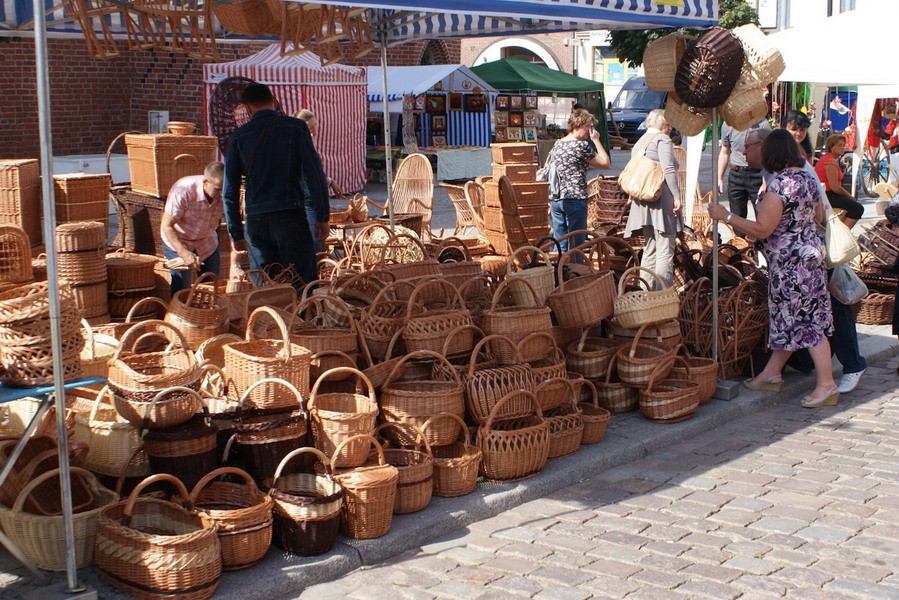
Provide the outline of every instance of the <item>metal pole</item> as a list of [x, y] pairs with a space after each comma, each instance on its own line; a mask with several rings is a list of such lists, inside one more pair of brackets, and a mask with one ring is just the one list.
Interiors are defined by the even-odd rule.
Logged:
[[393, 181], [391, 135], [391, 121], [389, 109], [388, 94], [387, 55], [387, 37], [386, 32], [382, 30], [379, 34], [382, 83], [382, 96], [385, 144], [385, 158], [387, 187], [386, 188], [386, 203], [390, 230], [394, 232], [395, 224], [395, 218], [392, 203], [392, 185]]
[[[712, 235], [713, 233], [712, 248], [713, 259], [712, 264], [712, 333], [711, 358], [718, 361], [718, 316], [719, 308], [718, 303], [719, 275], [718, 270], [719, 264], [719, 251], [718, 220], [713, 220]], [[718, 174], [719, 137], [717, 108], [712, 108], [711, 114], [712, 120], [712, 174]], [[719, 204], [718, 187], [714, 182], [715, 176], [713, 175], [713, 187], [712, 203]]]
[[36, 72], [43, 201], [43, 233], [47, 257], [47, 278], [49, 289], [49, 305], [51, 324], [51, 338], [53, 359], [61, 497], [66, 543], [66, 564], [67, 590], [72, 593], [81, 591], [77, 580], [73, 525], [73, 516], [67, 432], [65, 426], [65, 409], [64, 370], [61, 333], [57, 254], [55, 244], [55, 230], [56, 226], [54, 188], [52, 177], [52, 142], [50, 116], [50, 99], [48, 53], [45, 21], [43, 17], [46, 8], [41, 0], [33, 0], [35, 39]]

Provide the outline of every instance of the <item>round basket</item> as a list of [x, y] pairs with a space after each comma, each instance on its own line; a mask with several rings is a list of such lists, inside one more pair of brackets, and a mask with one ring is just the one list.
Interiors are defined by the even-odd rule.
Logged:
[[765, 87], [749, 69], [745, 69], [731, 94], [721, 107], [721, 115], [727, 124], [738, 131], [745, 131], [766, 117], [769, 109], [765, 95]]
[[[658, 379], [667, 377], [672, 364], [667, 358], [676, 354], [676, 349], [666, 347], [658, 335], [655, 342], [642, 340], [642, 335], [648, 325], [643, 325], [629, 348], [625, 346], [620, 347], [616, 353], [618, 374], [625, 383], [637, 387], [645, 387], [657, 370], [662, 370], [657, 375]], [[658, 326], [652, 325], [658, 334]]]
[[[366, 376], [355, 368], [341, 367], [325, 372], [315, 383], [308, 404], [314, 446], [331, 457], [332, 466], [336, 465], [345, 468], [358, 467], [366, 462], [370, 449], [366, 440], [361, 438], [353, 444], [347, 445], [342, 442], [359, 435], [369, 436], [374, 429], [379, 409], [374, 388]], [[342, 379], [348, 376], [356, 377], [357, 384], [365, 387], [367, 393], [322, 393], [318, 390], [324, 382], [332, 378]], [[341, 448], [341, 455], [336, 454], [337, 447]]]
[[165, 320], [179, 328], [192, 350], [196, 350], [205, 340], [228, 332], [227, 315], [227, 303], [220, 299], [214, 290], [214, 286], [204, 288], [201, 284], [205, 281], [215, 282], [215, 275], [211, 273], [204, 273], [195, 281], [189, 289], [180, 290], [173, 295], [169, 304]]
[[[495, 418], [500, 420], [511, 419], [533, 413], [530, 398], [521, 396], [509, 397], [500, 412], [495, 412], [496, 404], [515, 390], [524, 390], [530, 393], [534, 391], [536, 385], [532, 368], [522, 360], [514, 343], [503, 336], [486, 336], [477, 343], [470, 357], [467, 374], [463, 379], [466, 387], [466, 401], [469, 414], [474, 423], [481, 424], [486, 422], [491, 414], [495, 414]], [[495, 341], [506, 344], [513, 350], [513, 363], [477, 364], [480, 351], [486, 346]]]
[[383, 449], [385, 461], [396, 468], [398, 472], [397, 489], [393, 510], [393, 514], [406, 514], [422, 510], [430, 504], [433, 492], [433, 459], [430, 446], [419, 428], [410, 423], [400, 422], [388, 422], [376, 427], [375, 434], [385, 430], [400, 430], [402, 437], [411, 438], [414, 443], [409, 447], [393, 448], [385, 445]]
[[370, 305], [364, 308], [361, 313], [358, 325], [359, 330], [366, 343], [372, 358], [377, 361], [382, 361], [388, 354], [388, 347], [395, 334], [402, 329], [408, 305], [407, 301], [399, 300], [396, 287], [405, 286], [409, 287], [409, 296], [414, 289], [414, 285], [405, 281], [388, 284], [379, 292]]
[[592, 444], [600, 442], [604, 437], [610, 416], [610, 411], [600, 406], [598, 400], [598, 391], [595, 385], [590, 381], [582, 378], [579, 382], [581, 386], [585, 386], [592, 397], [592, 401], [580, 401], [578, 405], [584, 425], [583, 434], [581, 440], [581, 444]]
[[620, 380], [612, 381], [612, 374], [617, 372], [617, 359], [618, 353], [616, 352], [609, 364], [604, 379], [591, 380], [597, 391], [600, 406], [614, 414], [630, 412], [638, 410], [639, 394], [639, 389]]
[[433, 494], [442, 497], [455, 497], [465, 495], [474, 491], [477, 485], [478, 470], [482, 456], [481, 450], [470, 443], [470, 432], [462, 418], [457, 415], [446, 413], [440, 413], [427, 420], [421, 428], [426, 437], [431, 426], [440, 421], [449, 420], [454, 422], [454, 427], [463, 434], [463, 441], [439, 446], [432, 446], [434, 486]]
[[197, 126], [191, 122], [173, 121], [168, 121], [167, 126], [170, 133], [174, 135], [191, 135]]
[[[533, 302], [533, 295], [537, 296], [537, 305], [544, 306], [547, 295], [555, 288], [554, 270], [549, 256], [542, 250], [533, 246], [522, 246], [513, 252], [506, 262], [506, 277], [516, 276], [520, 281], [525, 281], [533, 288], [533, 294], [522, 283], [513, 284], [511, 290], [516, 304], [526, 306]], [[534, 252], [533, 258], [518, 271], [513, 270], [516, 258], [523, 252]], [[538, 262], [538, 258], [543, 260], [542, 265]]]
[[[538, 301], [538, 297], [531, 284], [526, 280], [518, 280], [517, 276], [507, 278], [497, 287], [488, 310], [484, 311], [482, 321], [484, 331], [490, 335], [500, 335], [512, 341], [517, 346], [528, 335], [538, 332], [549, 332], [552, 327], [551, 310]], [[549, 337], [536, 339], [522, 350], [517, 348], [521, 360], [526, 362], [539, 360], [546, 357], [551, 348], [552, 339]], [[512, 291], [514, 287], [524, 288], [530, 299], [524, 305], [517, 300], [514, 306], [497, 306], [504, 292]], [[509, 364], [515, 359], [515, 355], [503, 341], [490, 344], [490, 351], [499, 362]], [[513, 293], [519, 301], [521, 295]]]
[[643, 60], [644, 72], [647, 86], [654, 91], [672, 92], [675, 90], [675, 72], [686, 50], [688, 42], [694, 37], [675, 33], [671, 33], [658, 38], [649, 44], [644, 51]]
[[747, 62], [763, 86], [775, 81], [783, 72], [786, 66], [782, 55], [760, 28], [753, 24], [745, 24], [730, 31], [740, 42]]
[[593, 328], [585, 328], [579, 340], [571, 344], [568, 348], [566, 363], [568, 369], [588, 379], [594, 379], [603, 377], [616, 351], [621, 344], [616, 340], [608, 338], [587, 337]]
[[[348, 438], [338, 445], [330, 462], [334, 477], [346, 490], [346, 496], [341, 512], [340, 532], [348, 537], [356, 539], [370, 539], [382, 536], [390, 529], [397, 492], [398, 470], [393, 466], [386, 463], [384, 452], [377, 440], [369, 435], [357, 435]], [[351, 445], [368, 447], [373, 446], [377, 454], [377, 463], [349, 469], [335, 469], [335, 459], [346, 454], [345, 449]]]
[[[653, 422], [662, 423], [676, 423], [690, 418], [694, 415], [699, 403], [699, 397], [700, 385], [689, 380], [691, 375], [689, 367], [683, 358], [675, 356], [668, 356], [663, 362], [659, 362], [651, 377], [645, 390], [640, 390], [639, 407], [642, 415]], [[665, 379], [675, 362], [681, 362], [688, 379]]]
[[[614, 301], [614, 311], [616, 319], [621, 326], [628, 328], [637, 328], [645, 324], [656, 323], [678, 318], [680, 306], [678, 294], [674, 287], [665, 288], [661, 279], [650, 270], [642, 267], [632, 267], [623, 274], [618, 285], [618, 296]], [[642, 271], [650, 274], [661, 289], [657, 291], [642, 290], [629, 292], [625, 292], [625, 287], [630, 280], [634, 279], [639, 283], [647, 285], [645, 281], [637, 275]]]
[[[193, 505], [208, 515], [217, 524], [217, 532], [222, 551], [222, 568], [226, 571], [243, 569], [254, 565], [264, 557], [270, 546], [272, 537], [272, 498], [260, 492], [250, 475], [243, 470], [230, 467], [223, 467], [211, 471], [202, 478], [191, 491], [190, 500]], [[224, 475], [234, 475], [242, 479], [246, 485], [214, 480]]]
[[582, 415], [577, 406], [577, 391], [572, 382], [567, 379], [559, 379], [567, 385], [569, 391], [568, 400], [558, 407], [546, 412], [544, 418], [550, 429], [550, 435], [548, 459], [555, 459], [573, 454], [579, 449], [585, 426]]
[[673, 366], [669, 374], [673, 379], [690, 380], [699, 385], [698, 399], [700, 405], [708, 402], [714, 394], [717, 386], [718, 378], [718, 362], [711, 358], [693, 357], [687, 351], [685, 346], [680, 346], [680, 352], [684, 354], [682, 364]]
[[[312, 556], [326, 553], [333, 547], [338, 532], [342, 505], [346, 491], [332, 476], [327, 456], [315, 448], [303, 447], [292, 451], [285, 456], [277, 467], [269, 494], [274, 502], [273, 512], [274, 520], [274, 541], [283, 549], [299, 556]], [[312, 454], [320, 464], [322, 473], [283, 473], [293, 458], [304, 454]]]
[[699, 108], [689, 105], [683, 102], [673, 93], [669, 93], [666, 103], [664, 115], [666, 120], [670, 125], [678, 130], [682, 135], [690, 137], [697, 135], [705, 130], [711, 123], [711, 109]]
[[616, 298], [614, 274], [610, 271], [595, 273], [592, 269], [589, 257], [584, 262], [590, 272], [565, 281], [564, 268], [574, 254], [584, 256], [583, 252], [576, 250], [564, 254], [560, 257], [558, 267], [558, 287], [547, 296], [546, 301], [560, 326], [568, 328], [590, 327], [612, 315], [614, 302]]
[[[314, 354], [329, 350], [336, 350], [347, 354], [354, 358], [358, 355], [359, 348], [357, 327], [350, 308], [342, 299], [331, 295], [314, 295], [302, 300], [291, 314], [288, 326], [292, 343], [308, 349]], [[333, 314], [339, 315], [337, 320], [341, 323], [346, 323], [346, 326], [337, 326], [332, 319]], [[326, 360], [322, 370], [327, 370], [329, 364]], [[340, 366], [337, 361], [333, 366]]]
[[[408, 351], [425, 350], [439, 352], [443, 349], [445, 337], [452, 331], [461, 326], [473, 324], [470, 313], [465, 309], [465, 304], [457, 289], [443, 279], [431, 279], [418, 283], [409, 299], [403, 330], [403, 336]], [[441, 287], [448, 293], [449, 302], [445, 308], [430, 308], [423, 306], [420, 297], [431, 287]], [[461, 335], [454, 338], [455, 344], [446, 350], [447, 356], [466, 353], [471, 350], [473, 343], [472, 336]]]
[[739, 76], [744, 59], [743, 49], [739, 41], [729, 30], [719, 27], [714, 27], [704, 33], [687, 48], [676, 70], [674, 86], [677, 94], [682, 101], [692, 106], [700, 108], [714, 108], [723, 103], [731, 93]]
[[107, 281], [110, 290], [123, 291], [142, 290], [154, 287], [155, 283], [154, 269], [158, 260], [155, 256], [129, 252], [122, 248], [114, 252], [106, 254]]
[[[548, 457], [550, 440], [550, 431], [534, 395], [530, 391], [516, 390], [506, 395], [497, 402], [484, 424], [477, 429], [476, 443], [483, 453], [479, 472], [487, 479], [493, 481], [515, 481], [527, 478], [538, 474], [545, 464]], [[497, 416], [507, 403], [517, 405], [530, 403], [530, 412], [524, 416], [510, 419], [497, 420]]]
[[[666, 347], [673, 348], [677, 347], [682, 341], [681, 324], [678, 319], [673, 319], [669, 321], [654, 323], [652, 324], [657, 333], [657, 337], [661, 337], [663, 343]], [[610, 320], [608, 329], [609, 333], [609, 339], [615, 341], [618, 346], [628, 346], [638, 335], [641, 327], [633, 328], [628, 328], [622, 327], [614, 317]]]
[[105, 386], [97, 395], [88, 414], [79, 410], [75, 416], [74, 442], [88, 446], [89, 450], [84, 460], [84, 467], [99, 474], [110, 476], [119, 476], [125, 464], [126, 477], [147, 477], [150, 473], [147, 455], [142, 451], [132, 460], [133, 449], [142, 446], [138, 428], [120, 416], [111, 403], [109, 386]]

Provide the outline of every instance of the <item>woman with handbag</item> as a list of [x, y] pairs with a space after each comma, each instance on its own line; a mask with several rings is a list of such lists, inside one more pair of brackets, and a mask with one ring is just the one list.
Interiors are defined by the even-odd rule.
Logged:
[[630, 211], [625, 230], [627, 236], [642, 234], [646, 240], [640, 266], [653, 271], [661, 280], [666, 288], [673, 286], [673, 260], [677, 234], [684, 229], [681, 214], [682, 201], [677, 178], [678, 163], [674, 155], [674, 145], [669, 136], [672, 127], [665, 119], [663, 109], [656, 109], [648, 113], [645, 123], [647, 130], [634, 146], [631, 161], [642, 155], [658, 164], [665, 177], [657, 200], [642, 200], [632, 197]]
[[[610, 165], [610, 159], [601, 143], [599, 135], [593, 126], [596, 120], [588, 110], [578, 108], [573, 111], [568, 120], [568, 134], [555, 143], [549, 160], [553, 161], [559, 178], [559, 198], [552, 198], [550, 204], [550, 214], [555, 238], [560, 239], [570, 232], [587, 229], [587, 182], [586, 173], [589, 168], [607, 169]], [[565, 252], [585, 242], [585, 236], [581, 235], [561, 241], [561, 250]]]
[[777, 174], [771, 180], [757, 210], [758, 221], [754, 221], [735, 215], [719, 204], [711, 204], [708, 212], [713, 219], [723, 220], [757, 239], [766, 256], [768, 264], [769, 347], [773, 352], [764, 369], [755, 377], [744, 382], [745, 388], [779, 391], [783, 381], [782, 372], [793, 351], [808, 348], [815, 366], [816, 387], [801, 403], [806, 408], [836, 404], [840, 393], [833, 378], [830, 345], [827, 339], [834, 331], [825, 265], [825, 246], [817, 232], [816, 222], [824, 222], [824, 210], [817, 180], [804, 170], [804, 159], [797, 143], [788, 131], [780, 129], [769, 133], [762, 146], [762, 159], [765, 170]]

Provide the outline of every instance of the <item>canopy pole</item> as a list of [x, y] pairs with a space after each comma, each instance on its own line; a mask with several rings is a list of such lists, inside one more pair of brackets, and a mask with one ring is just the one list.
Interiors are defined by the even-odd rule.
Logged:
[[[51, 326], [51, 337], [57, 425], [58, 457], [62, 509], [66, 544], [66, 564], [67, 592], [74, 593], [83, 591], [77, 580], [73, 523], [72, 496], [67, 434], [65, 424], [65, 412], [64, 365], [61, 333], [59, 284], [55, 238], [56, 225], [54, 187], [52, 176], [52, 138], [50, 116], [50, 100], [48, 51], [45, 19], [41, 17], [35, 19], [35, 50], [40, 152], [43, 200], [43, 233], [47, 257], [47, 277], [49, 292], [49, 307]], [[43, 15], [46, 9], [42, 0], [33, 0], [34, 15]]]
[[386, 32], [382, 29], [379, 33], [382, 86], [382, 98], [384, 129], [385, 149], [386, 181], [386, 203], [389, 225], [391, 232], [395, 232], [395, 217], [392, 202], [392, 194], [393, 172], [392, 168], [391, 125], [388, 97], [387, 54], [387, 37]]
[[[718, 361], [718, 332], [719, 326], [718, 322], [719, 312], [718, 300], [719, 286], [719, 247], [718, 220], [712, 220], [712, 232], [713, 236], [712, 243], [712, 325], [711, 329], [712, 335], [711, 358]], [[712, 174], [718, 173], [719, 134], [717, 108], [712, 108], [711, 112], [712, 124]], [[712, 203], [719, 204], [718, 185], [713, 183]]]

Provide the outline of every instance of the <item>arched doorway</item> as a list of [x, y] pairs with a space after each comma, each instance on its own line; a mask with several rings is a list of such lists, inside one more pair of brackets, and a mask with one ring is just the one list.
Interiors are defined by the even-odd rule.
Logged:
[[419, 63], [421, 66], [444, 64], [449, 64], [447, 48], [440, 40], [430, 40], [424, 45]]
[[523, 60], [542, 65], [555, 70], [560, 70], [560, 63], [550, 50], [541, 44], [530, 39], [510, 37], [499, 40], [482, 50], [473, 63], [474, 66], [506, 58]]

